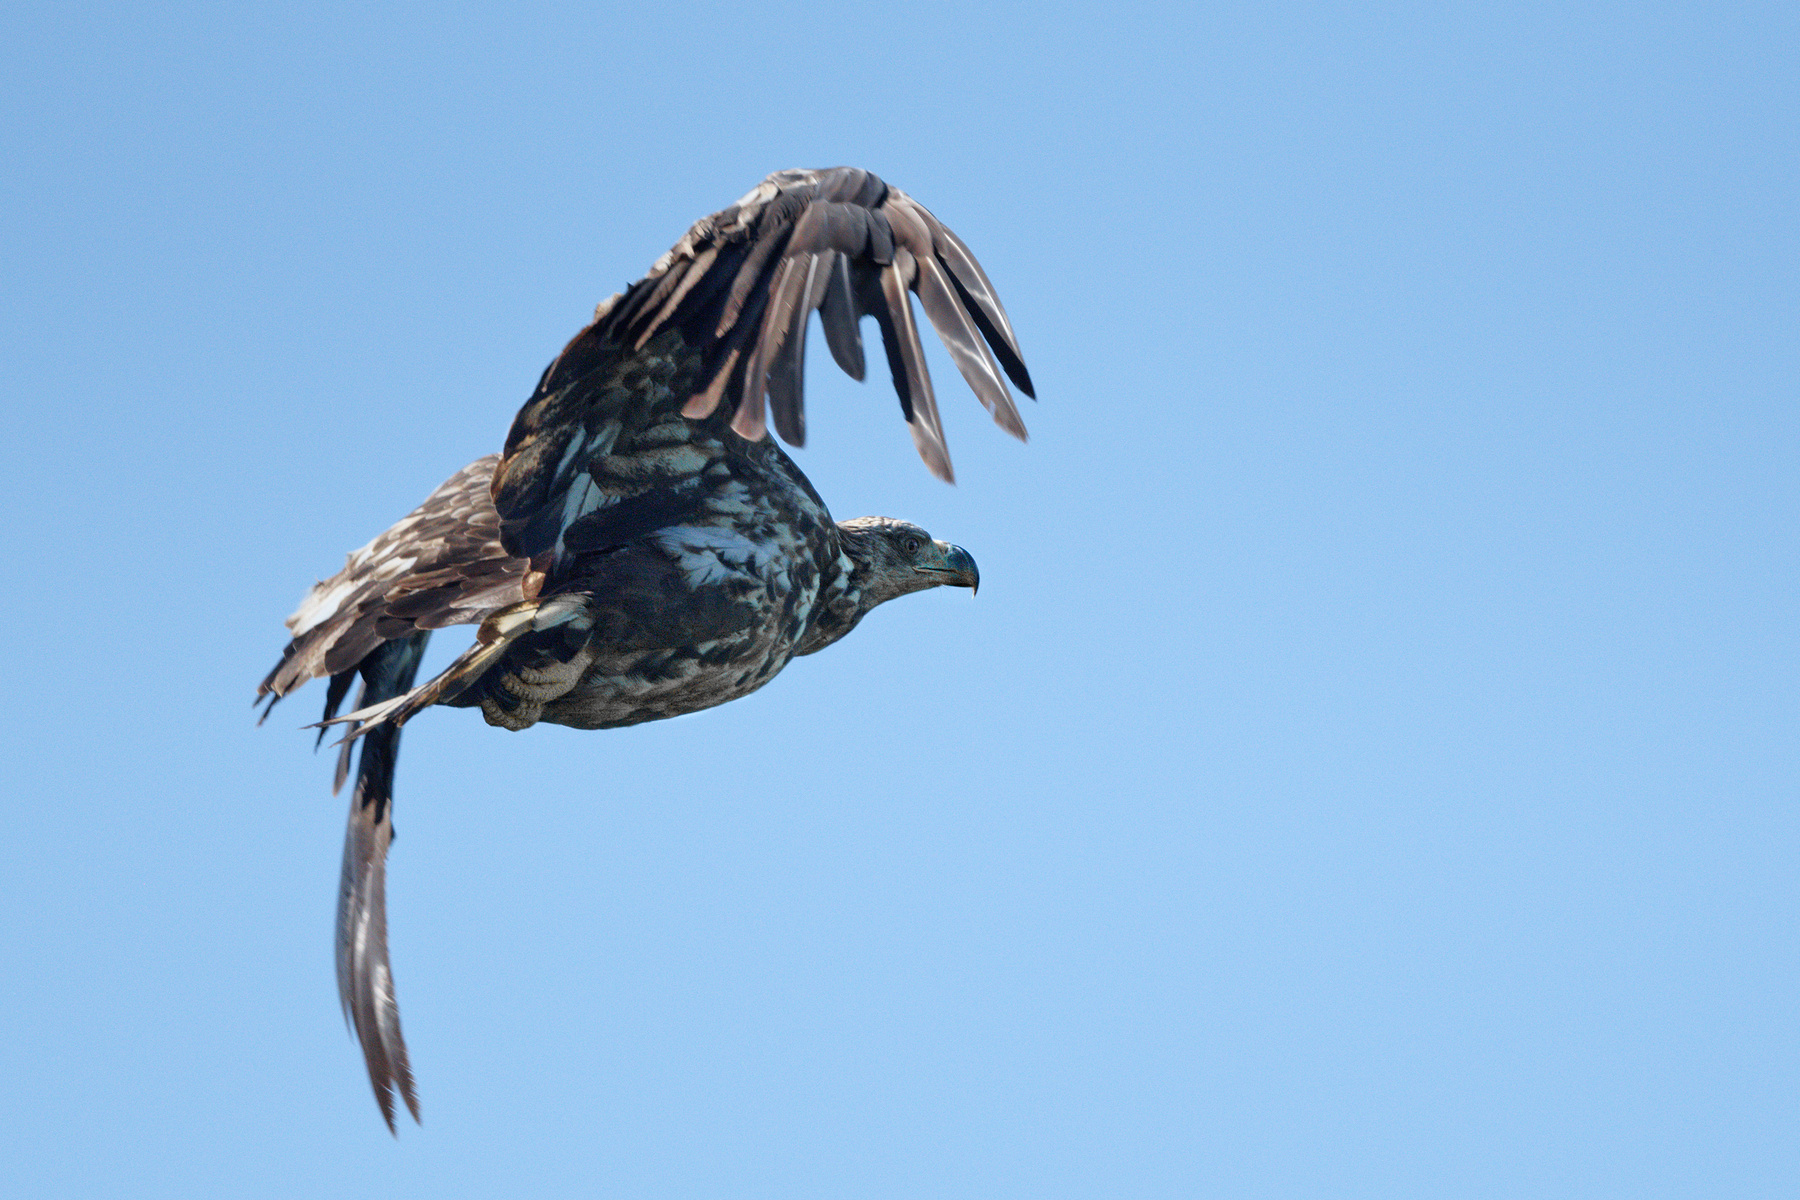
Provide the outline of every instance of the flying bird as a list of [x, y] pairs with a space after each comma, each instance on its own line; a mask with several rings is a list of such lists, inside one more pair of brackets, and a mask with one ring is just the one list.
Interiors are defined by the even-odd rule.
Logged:
[[[479, 708], [488, 723], [516, 731], [542, 721], [585, 729], [614, 728], [698, 711], [754, 692], [792, 660], [842, 639], [876, 604], [941, 585], [976, 588], [980, 576], [969, 553], [906, 521], [878, 516], [835, 522], [812, 485], [766, 430], [799, 447], [804, 441], [803, 377], [808, 320], [816, 310], [832, 359], [856, 380], [865, 374], [859, 318], [875, 317], [901, 409], [918, 452], [934, 476], [954, 478], [910, 297], [916, 298], [969, 386], [1001, 427], [1022, 440], [1027, 434], [1006, 383], [1035, 396], [1010, 322], [986, 274], [961, 240], [915, 200], [865, 170], [777, 171], [732, 206], [701, 220], [638, 281], [609, 299], [548, 367], [513, 423], [502, 450], [460, 469], [407, 516], [348, 557], [342, 572], [313, 586], [287, 624], [293, 638], [256, 693], [265, 710], [312, 678], [327, 677], [323, 727], [347, 724], [334, 787], [350, 777], [353, 744], [359, 744], [343, 859], [335, 943], [340, 998], [363, 1051], [375, 1097], [392, 1132], [398, 1096], [417, 1121], [420, 1111], [398, 1013], [387, 944], [385, 878], [397, 753], [403, 724], [430, 705]], [[474, 644], [434, 679], [414, 686], [430, 631], [459, 623], [477, 625]], [[360, 677], [355, 711], [338, 711]]]

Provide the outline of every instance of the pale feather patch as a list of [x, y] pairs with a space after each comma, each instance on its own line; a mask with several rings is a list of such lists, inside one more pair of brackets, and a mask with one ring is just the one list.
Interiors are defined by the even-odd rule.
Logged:
[[410, 514], [346, 557], [345, 571], [355, 570], [376, 559], [403, 541], [410, 532], [423, 519], [418, 513]]
[[323, 592], [315, 588], [288, 619], [286, 623], [294, 637], [300, 637], [336, 614], [340, 605], [362, 585], [362, 580], [351, 578], [342, 580]]
[[707, 511], [720, 515], [733, 517], [746, 516], [756, 511], [756, 496], [740, 481], [732, 480], [723, 486], [715, 489], [706, 496], [703, 505]]
[[562, 478], [565, 470], [570, 464], [574, 457], [586, 443], [584, 437], [578, 433], [569, 438], [568, 443], [551, 476], [554, 481]]
[[732, 577], [753, 579], [759, 546], [737, 530], [712, 526], [678, 526], [655, 533], [653, 541], [677, 563], [690, 587], [718, 584]]
[[670, 477], [697, 474], [707, 465], [709, 458], [703, 451], [691, 444], [656, 448], [629, 455], [612, 455], [601, 460], [595, 465], [605, 474], [625, 479], [640, 479], [656, 477]]

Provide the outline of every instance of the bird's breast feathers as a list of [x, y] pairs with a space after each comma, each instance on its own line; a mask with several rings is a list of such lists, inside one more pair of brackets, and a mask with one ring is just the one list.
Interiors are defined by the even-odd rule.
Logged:
[[694, 520], [657, 529], [641, 538], [641, 550], [666, 564], [657, 590], [610, 589], [582, 581], [597, 608], [609, 609], [633, 633], [621, 638], [604, 618], [594, 625], [602, 635], [587, 646], [591, 659], [578, 684], [544, 708], [541, 720], [583, 728], [616, 727], [712, 707], [757, 690], [787, 664], [806, 635], [826, 585], [835, 585], [839, 559], [828, 514], [788, 488], [757, 488], [735, 480], [712, 491]]

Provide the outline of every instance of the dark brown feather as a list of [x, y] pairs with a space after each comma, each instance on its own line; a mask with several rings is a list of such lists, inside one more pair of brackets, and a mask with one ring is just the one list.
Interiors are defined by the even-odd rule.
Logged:
[[907, 276], [914, 264], [910, 253], [899, 248], [892, 263], [880, 270], [879, 285], [885, 304], [872, 305], [879, 324], [896, 390], [901, 392], [915, 446], [931, 472], [946, 482], [954, 482], [954, 474], [944, 437], [907, 289]]
[[931, 221], [938, 256], [948, 270], [959, 296], [1011, 380], [1024, 394], [1035, 399], [1035, 392], [1008, 318], [995, 290], [977, 261], [957, 235], [933, 217]]
[[1001, 427], [1020, 440], [1027, 440], [1027, 431], [1006, 387], [995, 358], [964, 308], [950, 292], [950, 284], [935, 257], [919, 258], [915, 290], [928, 317], [969, 386]]
[[665, 289], [668, 280], [678, 281], [678, 285], [671, 289], [655, 318], [645, 323], [644, 330], [635, 344], [640, 349], [658, 327], [663, 324], [697, 283], [704, 277], [718, 254], [718, 247], [710, 247], [698, 254], [692, 263], [686, 264], [672, 272], [651, 291], [652, 302], [656, 299], [656, 294]]
[[866, 367], [857, 311], [847, 258], [842, 254], [833, 254], [830, 273], [820, 310], [821, 323], [830, 352], [840, 368], [859, 383], [865, 379]]

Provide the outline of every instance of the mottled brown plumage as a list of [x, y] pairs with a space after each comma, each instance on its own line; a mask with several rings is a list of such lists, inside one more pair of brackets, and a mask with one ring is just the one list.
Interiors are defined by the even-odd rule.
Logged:
[[[767, 418], [793, 444], [804, 440], [803, 374], [806, 321], [817, 310], [833, 358], [857, 379], [863, 372], [859, 317], [876, 317], [903, 412], [925, 464], [946, 481], [952, 474], [909, 295], [915, 294], [969, 384], [1003, 429], [1025, 437], [1005, 380], [1031, 395], [1031, 384], [1005, 312], [969, 250], [924, 208], [865, 171], [779, 171], [730, 208], [701, 221], [636, 284], [608, 300], [549, 367], [514, 422], [501, 455], [473, 462], [311, 592], [288, 623], [294, 638], [257, 693], [271, 704], [312, 677], [330, 676], [324, 717], [350, 724], [337, 781], [347, 778], [350, 740], [361, 739], [340, 890], [338, 949], [339, 990], [391, 1129], [396, 1094], [419, 1116], [387, 960], [384, 890], [394, 768], [401, 726], [431, 704], [480, 708], [488, 723], [518, 730], [540, 722], [607, 729], [700, 710], [763, 686], [793, 658], [842, 638], [874, 605], [924, 587], [977, 584], [973, 559], [908, 523], [880, 517], [837, 523], [793, 461], [765, 435]], [[431, 629], [475, 622], [476, 643], [435, 679], [412, 686]], [[336, 716], [355, 677], [364, 681], [355, 712]]]

